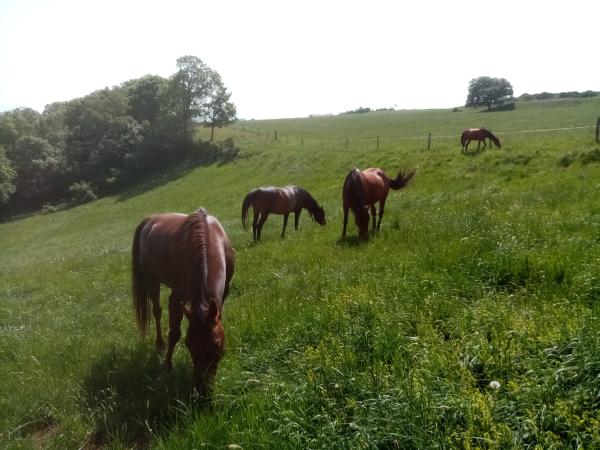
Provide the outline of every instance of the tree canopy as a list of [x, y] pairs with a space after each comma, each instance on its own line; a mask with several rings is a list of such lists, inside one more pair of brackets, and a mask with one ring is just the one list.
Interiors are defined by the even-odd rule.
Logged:
[[[195, 56], [184, 56], [176, 61], [177, 71], [169, 78], [150, 75], [124, 82], [119, 86], [102, 89], [78, 99], [47, 105], [42, 114], [30, 108], [20, 108], [0, 113], [0, 212], [30, 210], [51, 202], [76, 202], [86, 201], [126, 183], [134, 176], [191, 158], [196, 162], [202, 159], [202, 145], [194, 140], [194, 132], [197, 126], [223, 126], [235, 120], [236, 110], [219, 74]], [[207, 159], [214, 160], [218, 150], [206, 147]], [[232, 157], [232, 143], [226, 143], [227, 159]]]
[[466, 102], [466, 106], [487, 106], [490, 111], [494, 105], [500, 105], [513, 97], [513, 89], [510, 83], [505, 78], [493, 78], [485, 76], [472, 79], [469, 83], [469, 88]]

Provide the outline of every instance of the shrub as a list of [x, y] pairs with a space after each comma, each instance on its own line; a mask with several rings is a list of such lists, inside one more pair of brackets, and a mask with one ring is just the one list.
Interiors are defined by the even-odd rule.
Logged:
[[81, 182], [77, 182], [70, 186], [68, 189], [72, 202], [78, 204], [89, 202], [97, 199], [97, 196], [89, 182], [82, 181]]

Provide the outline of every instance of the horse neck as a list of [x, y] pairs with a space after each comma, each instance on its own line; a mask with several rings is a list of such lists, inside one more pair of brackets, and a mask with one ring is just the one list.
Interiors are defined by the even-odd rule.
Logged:
[[303, 208], [307, 209], [312, 215], [314, 212], [318, 207], [318, 205], [315, 199], [306, 191], [302, 189], [299, 189], [300, 195], [300, 203], [302, 207]]
[[355, 212], [361, 209], [365, 206], [363, 193], [362, 182], [362, 177], [361, 172], [357, 169], [355, 169], [349, 173], [348, 178], [348, 193], [350, 206], [354, 212]]

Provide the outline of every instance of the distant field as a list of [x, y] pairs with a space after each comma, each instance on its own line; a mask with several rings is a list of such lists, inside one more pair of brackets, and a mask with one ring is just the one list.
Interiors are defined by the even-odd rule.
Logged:
[[[230, 128], [215, 130], [217, 141], [232, 136], [241, 153], [233, 163], [169, 171], [118, 195], [62, 212], [0, 224], [0, 447], [13, 448], [341, 448], [599, 448], [600, 438], [600, 146], [594, 142], [594, 126], [600, 114], [600, 99], [518, 102], [515, 111], [487, 113], [469, 109], [389, 112], [267, 121], [243, 121]], [[171, 376], [165, 379], [151, 341], [138, 338], [131, 308], [129, 264], [133, 229], [146, 214], [167, 211], [190, 212], [202, 205], [221, 220], [237, 251], [237, 267], [223, 317], [228, 349], [217, 374], [212, 408], [199, 408], [190, 390], [191, 364], [188, 352], [180, 342]], [[347, 240], [341, 241], [341, 187], [348, 169], [380, 166], [393, 176], [401, 168], [419, 168], [409, 187], [389, 195], [381, 231], [369, 243], [358, 243], [352, 219]], [[254, 186], [300, 184], [325, 206], [328, 224], [321, 228], [303, 211], [298, 232], [289, 227], [285, 239], [280, 238], [282, 218], [271, 215], [263, 230], [263, 241], [256, 245], [240, 223], [241, 200]], [[476, 155], [461, 156], [459, 138], [462, 128], [483, 126], [493, 129], [504, 145]], [[431, 151], [425, 148], [431, 131]]]

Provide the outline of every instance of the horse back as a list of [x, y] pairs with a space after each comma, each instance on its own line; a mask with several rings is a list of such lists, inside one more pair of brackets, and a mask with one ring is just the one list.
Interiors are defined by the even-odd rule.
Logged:
[[379, 168], [368, 168], [362, 172], [362, 178], [363, 190], [365, 197], [365, 204], [371, 205], [387, 197], [389, 190], [389, 179], [383, 170]]
[[139, 261], [141, 270], [148, 276], [159, 279], [161, 283], [165, 284], [173, 289], [177, 283], [178, 275], [181, 271], [180, 265], [181, 258], [178, 258], [177, 254], [179, 250], [179, 238], [181, 234], [181, 229], [185, 221], [188, 216], [185, 214], [173, 213], [167, 213], [152, 216], [148, 218], [140, 233], [139, 244]]
[[300, 189], [296, 186], [291, 185], [282, 188], [270, 186], [256, 189], [255, 192], [252, 203], [254, 208], [259, 210], [264, 213], [287, 214], [300, 208]]

